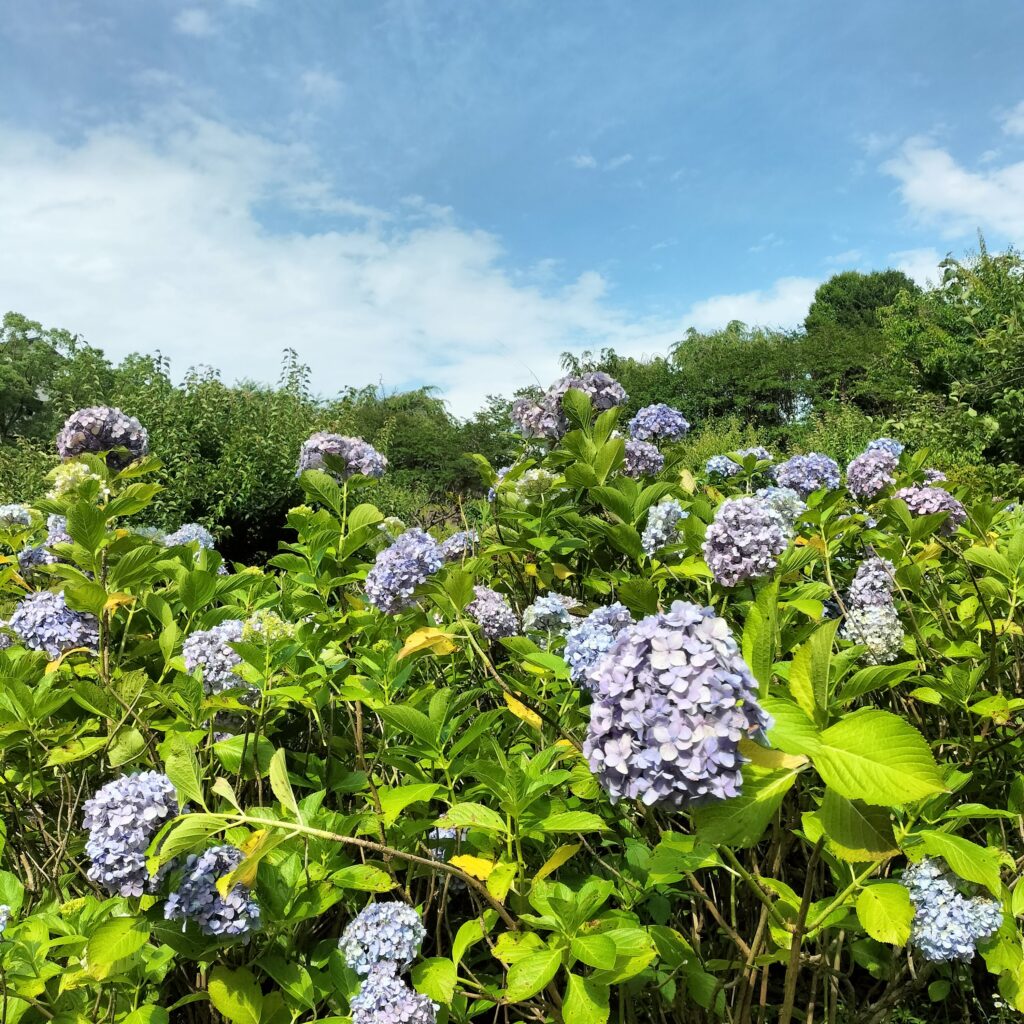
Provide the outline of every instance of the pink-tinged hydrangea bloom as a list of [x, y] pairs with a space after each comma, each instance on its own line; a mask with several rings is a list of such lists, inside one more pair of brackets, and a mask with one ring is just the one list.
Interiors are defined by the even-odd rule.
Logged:
[[384, 475], [388, 464], [387, 459], [371, 445], [361, 438], [345, 436], [327, 432], [315, 432], [301, 447], [296, 476], [307, 470], [316, 469], [331, 473], [325, 466], [324, 455], [339, 457], [346, 467], [341, 479], [357, 474], [376, 479]]
[[905, 502], [911, 514], [916, 517], [947, 511], [948, 515], [940, 530], [941, 534], [952, 535], [967, 519], [967, 514], [963, 504], [947, 491], [941, 488], [915, 485], [898, 490], [894, 497]]
[[847, 466], [847, 486], [850, 492], [861, 501], [872, 501], [884, 490], [895, 482], [899, 459], [887, 449], [868, 449], [853, 459]]
[[[97, 406], [77, 410], [67, 419], [56, 439], [56, 446], [61, 458], [68, 459], [84, 453], [102, 454], [108, 452], [107, 461], [111, 467], [122, 468], [147, 454], [149, 450], [148, 433], [136, 418], [128, 416], [119, 409], [103, 406]], [[115, 453], [112, 449], [126, 449], [127, 453]]]
[[519, 398], [513, 405], [511, 414], [513, 421], [524, 436], [528, 437], [558, 440], [567, 432], [569, 423], [562, 406], [563, 397], [571, 388], [587, 394], [595, 411], [601, 412], [623, 404], [628, 400], [628, 396], [620, 384], [603, 371], [585, 373], [579, 376], [566, 376], [553, 383], [539, 399]]
[[891, 604], [893, 592], [895, 588], [894, 567], [890, 561], [879, 557], [871, 557], [861, 563], [849, 588], [849, 604], [858, 607], [877, 606]]
[[717, 582], [724, 586], [734, 586], [738, 583], [768, 575], [776, 566], [778, 557], [788, 547], [790, 528], [779, 512], [758, 498], [745, 497], [725, 500], [718, 508], [713, 521], [706, 531], [703, 549], [706, 562]]
[[639, 478], [647, 476], [655, 476], [661, 472], [664, 467], [665, 461], [664, 457], [655, 445], [641, 440], [628, 440], [625, 444], [625, 451], [624, 474], [632, 478]]
[[803, 498], [820, 489], [836, 490], [840, 483], [840, 472], [838, 464], [828, 456], [813, 452], [806, 455], [796, 455], [775, 467], [774, 472], [776, 481], [779, 485], [793, 489]]
[[520, 630], [519, 619], [503, 594], [483, 586], [474, 586], [475, 599], [466, 606], [466, 611], [480, 627], [482, 633], [489, 641], [516, 635]]
[[629, 422], [630, 435], [634, 440], [647, 441], [675, 441], [686, 435], [690, 428], [690, 424], [680, 412], [663, 403], [657, 403], [641, 408]]

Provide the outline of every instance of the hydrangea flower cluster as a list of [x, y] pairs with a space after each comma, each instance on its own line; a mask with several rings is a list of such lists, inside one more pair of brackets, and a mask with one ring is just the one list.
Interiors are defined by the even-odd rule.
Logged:
[[12, 646], [14, 642], [13, 638], [7, 630], [9, 624], [4, 620], [0, 620], [0, 651], [6, 650]]
[[268, 609], [256, 609], [244, 623], [241, 634], [241, 640], [248, 642], [257, 641], [270, 644], [294, 636], [296, 628], [295, 624], [287, 621], [274, 612]]
[[505, 466], [500, 468], [496, 472], [496, 477], [493, 485], [489, 488], [487, 498], [488, 502], [493, 502], [497, 496], [497, 492], [503, 480], [512, 467], [510, 466]]
[[969, 900], [957, 891], [950, 876], [934, 861], [927, 858], [904, 870], [901, 881], [908, 890], [915, 911], [912, 925], [911, 942], [928, 961], [967, 961], [973, 958], [977, 944], [994, 936], [1002, 924], [1003, 914], [1000, 905], [993, 900], [977, 898]]
[[[77, 410], [67, 419], [56, 438], [56, 446], [61, 458], [68, 459], [84, 453], [108, 453], [107, 459], [109, 466], [119, 469], [146, 455], [149, 450], [148, 433], [136, 418], [128, 416], [119, 409], [103, 406], [96, 406]], [[114, 453], [112, 449], [126, 449], [128, 454]]]
[[625, 798], [683, 807], [737, 796], [742, 784], [740, 739], [760, 735], [771, 723], [757, 702], [757, 685], [724, 619], [717, 617], [712, 609], [677, 600], [669, 611], [653, 615], [621, 630], [609, 648], [590, 670], [590, 683], [594, 698], [584, 754], [613, 801]]
[[9, 528], [16, 526], [23, 526], [27, 527], [31, 525], [31, 514], [28, 508], [20, 504], [5, 504], [0, 506], [0, 527]]
[[898, 490], [893, 497], [902, 500], [906, 503], [911, 514], [916, 517], [923, 516], [939, 512], [947, 512], [948, 516], [939, 531], [946, 535], [952, 535], [967, 519], [966, 510], [960, 501], [944, 489], [935, 487], [915, 485]]
[[779, 485], [793, 489], [803, 498], [822, 488], [833, 490], [838, 488], [840, 483], [840, 472], [838, 464], [831, 458], [826, 455], [812, 452], [806, 455], [796, 455], [775, 467], [774, 473], [776, 481]]
[[882, 437], [869, 442], [866, 451], [884, 451], [890, 453], [898, 460], [903, 452], [905, 447], [902, 443], [895, 439], [886, 437]]
[[567, 635], [563, 657], [569, 667], [570, 676], [575, 683], [587, 686], [589, 669], [605, 653], [621, 630], [635, 623], [632, 615], [621, 603], [617, 602], [609, 606], [597, 608], [570, 629]]
[[174, 788], [166, 775], [153, 771], [146, 771], [121, 777], [105, 785], [84, 804], [84, 826], [89, 832], [85, 850], [92, 862], [87, 875], [112, 895], [139, 896], [152, 891], [156, 880], [151, 878], [146, 868], [145, 853], [152, 838], [165, 822], [177, 816], [179, 808]]
[[413, 908], [398, 900], [368, 904], [346, 927], [338, 944], [348, 966], [362, 976], [368, 975], [374, 966], [387, 963], [398, 971], [408, 966], [417, 955], [426, 933], [419, 916]]
[[11, 915], [12, 911], [10, 906], [5, 904], [0, 904], [0, 937], [2, 937], [5, 931]]
[[18, 605], [9, 622], [9, 628], [18, 634], [24, 646], [34, 650], [45, 651], [52, 660], [63, 653], [76, 648], [86, 648], [96, 652], [99, 638], [97, 618], [91, 614], [72, 610], [68, 607], [62, 594], [48, 591], [42, 591], [26, 596]]
[[476, 530], [458, 531], [444, 540], [440, 546], [441, 555], [445, 562], [459, 561], [472, 555], [479, 542], [479, 536]]
[[725, 455], [715, 455], [708, 459], [705, 468], [707, 476], [717, 476], [723, 478], [730, 478], [740, 473], [742, 468], [737, 462]]
[[894, 578], [895, 568], [889, 560], [878, 557], [870, 557], [861, 563], [849, 588], [849, 603], [857, 607], [878, 606], [892, 603], [895, 584]]
[[768, 486], [758, 490], [755, 496], [764, 504], [778, 512], [791, 530], [801, 515], [806, 511], [807, 507], [797, 492], [788, 487]]
[[199, 855], [192, 854], [186, 859], [185, 872], [177, 890], [168, 897], [164, 910], [165, 920], [193, 921], [204, 935], [233, 937], [246, 935], [260, 926], [260, 909], [247, 886], [235, 884], [223, 898], [216, 887], [217, 880], [230, 874], [244, 859], [242, 852], [234, 846], [222, 845], [208, 849]]
[[412, 606], [414, 590], [426, 581], [429, 576], [441, 569], [444, 560], [441, 549], [435, 540], [419, 528], [411, 528], [399, 536], [392, 545], [377, 554], [374, 565], [367, 574], [365, 588], [369, 602], [385, 614], [394, 614]]
[[660, 549], [671, 544], [677, 543], [680, 538], [681, 522], [690, 515], [676, 499], [666, 499], [650, 508], [646, 525], [641, 537], [642, 548], [647, 555], [651, 556]]
[[562, 632], [571, 627], [574, 620], [569, 611], [577, 602], [571, 598], [562, 595], [550, 593], [539, 597], [523, 611], [522, 623], [524, 631], [543, 632]]
[[372, 478], [383, 477], [388, 465], [388, 460], [364, 439], [327, 432], [315, 432], [301, 445], [296, 476], [300, 476], [305, 471], [315, 469], [335, 474], [325, 468], [324, 455], [334, 456], [344, 462], [346, 469], [339, 480], [357, 474]]
[[887, 449], [877, 448], [867, 450], [854, 458], [847, 466], [847, 487], [854, 496], [863, 501], [872, 501], [886, 488], [894, 484], [899, 458]]
[[489, 641], [516, 635], [520, 630], [519, 619], [503, 595], [492, 589], [479, 585], [474, 587], [475, 599], [466, 606], [466, 611], [480, 627], [483, 634]]
[[925, 485], [929, 485], [946, 482], [947, 478], [946, 474], [942, 471], [936, 468], [928, 468], [923, 471], [923, 478]]
[[789, 546], [790, 528], [780, 513], [757, 498], [744, 497], [725, 500], [716, 511], [714, 519], [707, 529], [703, 546], [705, 560], [717, 582], [724, 586], [734, 586], [741, 582], [767, 575], [775, 568], [778, 556]]
[[211, 532], [199, 523], [186, 523], [173, 532], [164, 536], [162, 542], [167, 547], [172, 547], [197, 543], [201, 549], [214, 549], [215, 541]]
[[352, 1000], [350, 1006], [352, 1024], [436, 1024], [436, 1006], [428, 997], [413, 990], [397, 973], [394, 965], [390, 963], [381, 963], [372, 967], [367, 974], [358, 993]]
[[203, 691], [208, 695], [218, 694], [230, 689], [243, 686], [243, 681], [233, 670], [242, 663], [242, 657], [228, 645], [240, 641], [243, 636], [244, 625], [243, 620], [229, 619], [207, 630], [198, 630], [189, 635], [183, 645], [183, 655], [187, 671], [194, 674], [198, 669], [202, 670]]
[[395, 516], [387, 516], [378, 525], [378, 530], [386, 535], [392, 542], [409, 528], [405, 524], [400, 518]]
[[543, 468], [534, 468], [526, 471], [513, 482], [512, 491], [515, 497], [524, 501], [528, 501], [542, 496], [550, 491], [558, 479], [557, 475]]
[[31, 546], [23, 548], [18, 554], [17, 561], [22, 574], [28, 577], [41, 566], [57, 563], [57, 557], [50, 552], [43, 546]]
[[441, 843], [445, 845], [432, 847], [431, 852], [434, 859], [438, 861], [447, 862], [453, 846], [464, 835], [466, 830], [452, 827], [434, 827], [427, 834], [427, 839], [434, 843]]
[[50, 514], [47, 520], [47, 533], [46, 544], [50, 546], [58, 544], [72, 544], [73, 540], [68, 531], [66, 517], [56, 514]]
[[632, 439], [625, 442], [625, 458], [624, 471], [626, 475], [632, 478], [640, 478], [646, 476], [655, 476], [661, 472], [665, 463], [665, 458], [655, 445], [647, 441]]
[[893, 661], [901, 651], [905, 634], [896, 607], [891, 603], [876, 605], [852, 606], [848, 608], [841, 631], [842, 636], [854, 643], [869, 648], [865, 658], [871, 664], [884, 664]]
[[109, 497], [110, 491], [102, 477], [92, 471], [85, 463], [75, 462], [68, 462], [58, 466], [50, 473], [51, 487], [47, 494], [49, 499], [57, 499], [77, 489], [87, 481], [94, 480], [99, 482], [99, 496], [103, 498]]
[[641, 408], [629, 422], [629, 430], [631, 438], [641, 441], [675, 441], [686, 435], [690, 428], [690, 424], [680, 412], [663, 403], [657, 403]]
[[563, 377], [550, 386], [539, 399], [521, 398], [514, 403], [511, 412], [513, 421], [524, 436], [557, 440], [565, 434], [568, 428], [568, 420], [562, 407], [562, 400], [569, 389], [580, 390], [588, 396], [594, 409], [599, 413], [626, 403], [628, 396], [621, 385], [606, 373], [598, 371]]

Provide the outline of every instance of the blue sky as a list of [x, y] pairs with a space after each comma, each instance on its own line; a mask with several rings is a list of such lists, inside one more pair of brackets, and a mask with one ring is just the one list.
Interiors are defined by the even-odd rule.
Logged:
[[387, 389], [437, 383], [459, 413], [469, 412], [489, 393], [556, 376], [560, 351], [609, 345], [634, 354], [662, 351], [690, 325], [707, 330], [734, 318], [789, 327], [801, 320], [815, 285], [837, 270], [898, 265], [924, 280], [944, 253], [970, 249], [979, 227], [994, 248], [1024, 237], [1024, 76], [1017, 51], [1024, 34], [1024, 6], [1002, 2], [765, 2], [690, 3], [283, 0], [0, 0], [0, 279], [4, 306], [81, 333], [116, 357], [134, 349], [163, 351], [179, 374], [192, 362], [213, 364], [227, 377], [275, 378], [282, 348], [292, 346], [312, 365], [318, 391], [379, 382]]

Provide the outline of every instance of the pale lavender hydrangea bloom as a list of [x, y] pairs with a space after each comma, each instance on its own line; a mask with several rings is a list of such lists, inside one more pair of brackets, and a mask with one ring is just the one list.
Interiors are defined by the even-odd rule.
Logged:
[[21, 639], [24, 646], [37, 651], [45, 651], [51, 659], [75, 648], [86, 648], [95, 653], [98, 643], [98, 621], [93, 614], [71, 610], [68, 606], [62, 594], [42, 591], [27, 596], [19, 603], [8, 625]]
[[573, 389], [586, 393], [597, 413], [626, 403], [628, 397], [621, 385], [606, 373], [598, 371], [585, 373], [579, 376], [566, 376], [553, 383], [539, 399], [519, 398], [512, 406], [511, 417], [523, 436], [556, 440], [562, 437], [568, 429], [568, 420], [562, 407], [562, 401], [568, 390]]
[[16, 526], [23, 526], [27, 527], [31, 525], [31, 515], [30, 511], [26, 506], [19, 504], [6, 504], [0, 506], [0, 527], [4, 528], [8, 528]]
[[538, 632], [563, 632], [572, 626], [573, 619], [568, 610], [577, 604], [575, 599], [554, 593], [540, 596], [524, 610], [522, 620], [523, 630]]
[[5, 904], [0, 904], [0, 937], [2, 937], [6, 929], [8, 923], [11, 916], [12, 910], [10, 906]]
[[165, 920], [178, 920], [194, 922], [204, 935], [219, 937], [246, 936], [260, 926], [260, 909], [247, 886], [236, 883], [223, 898], [216, 887], [217, 880], [228, 875], [243, 862], [244, 856], [241, 850], [228, 844], [209, 848], [200, 855], [189, 855], [186, 861], [185, 872], [177, 890], [168, 897], [164, 910]]
[[884, 451], [893, 455], [898, 460], [904, 450], [905, 446], [897, 440], [892, 438], [883, 437], [871, 441], [867, 446], [866, 451]]
[[870, 664], [878, 665], [892, 662], [900, 653], [905, 635], [897, 610], [892, 603], [878, 605], [852, 606], [848, 608], [841, 631], [842, 636], [853, 643], [869, 648], [864, 659]]
[[680, 412], [663, 403], [657, 403], [641, 408], [629, 422], [630, 435], [633, 439], [643, 441], [674, 441], [683, 437], [690, 430], [690, 424]]
[[928, 468], [923, 471], [923, 478], [925, 485], [929, 485], [946, 482], [947, 478], [946, 474], [941, 470], [934, 468]]
[[29, 546], [21, 550], [18, 554], [17, 559], [22, 575], [28, 579], [39, 567], [56, 563], [58, 558], [43, 546]]
[[338, 944], [348, 966], [358, 974], [366, 976], [376, 964], [388, 963], [398, 971], [409, 965], [418, 953], [426, 932], [418, 914], [413, 908], [399, 901], [370, 903], [346, 927]]
[[474, 586], [475, 599], [466, 606], [466, 611], [479, 625], [484, 636], [491, 641], [516, 635], [520, 630], [519, 620], [505, 597], [492, 589], [482, 586]]
[[167, 547], [172, 547], [197, 543], [201, 549], [214, 549], [215, 541], [213, 536], [208, 529], [197, 523], [185, 523], [174, 532], [163, 536], [162, 543]]
[[911, 943], [929, 961], [969, 961], [975, 954], [977, 944], [993, 937], [1002, 925], [1003, 913], [999, 903], [986, 899], [968, 899], [958, 892], [951, 877], [933, 860], [926, 858], [918, 864], [907, 866], [900, 880], [908, 890], [914, 909], [911, 937]]
[[778, 557], [788, 546], [790, 529], [781, 515], [773, 508], [756, 498], [745, 497], [725, 500], [718, 508], [713, 521], [706, 531], [703, 547], [706, 562], [717, 582], [724, 586], [734, 586], [738, 583], [768, 575], [776, 566]]
[[665, 458], [656, 446], [648, 442], [640, 440], [628, 440], [625, 444], [625, 453], [624, 474], [632, 478], [639, 478], [647, 476], [655, 476], [661, 472], [665, 463]]
[[242, 620], [229, 619], [207, 630], [194, 631], [184, 642], [183, 655], [187, 671], [193, 674], [201, 668], [204, 693], [208, 695], [218, 694], [230, 689], [242, 687], [246, 685], [234, 670], [243, 662], [241, 657], [229, 644], [241, 641], [245, 624]]
[[383, 477], [388, 465], [388, 460], [364, 439], [326, 432], [316, 432], [301, 446], [296, 476], [308, 470], [322, 470], [332, 475], [336, 475], [325, 467], [324, 455], [335, 456], [343, 462], [346, 468], [338, 479], [342, 479], [358, 474], [373, 478]]
[[73, 540], [68, 531], [67, 526], [67, 520], [65, 516], [54, 514], [50, 514], [47, 520], [47, 533], [46, 544], [50, 546], [58, 544], [72, 544]]
[[511, 469], [511, 466], [505, 466], [500, 468], [496, 472], [496, 478], [492, 487], [489, 488], [487, 498], [488, 502], [492, 502], [496, 499], [498, 490], [504, 478]]
[[479, 536], [476, 530], [458, 531], [441, 542], [440, 549], [442, 557], [446, 562], [459, 561], [464, 558], [472, 556], [476, 547], [479, 543]]
[[156, 880], [151, 878], [146, 867], [146, 851], [152, 838], [164, 823], [178, 815], [179, 807], [173, 786], [167, 776], [153, 770], [123, 776], [105, 785], [84, 804], [84, 826], [89, 832], [85, 850], [92, 863], [87, 875], [111, 895], [140, 896], [153, 891]]
[[836, 490], [840, 483], [840, 472], [838, 464], [832, 459], [824, 454], [812, 452], [806, 455], [796, 455], [775, 467], [774, 472], [776, 481], [779, 485], [793, 489], [803, 498], [820, 489]]
[[395, 966], [388, 961], [375, 965], [368, 971], [359, 991], [350, 1004], [352, 1024], [436, 1024], [436, 1006], [427, 996], [417, 993], [398, 975]]
[[647, 523], [641, 537], [642, 548], [648, 556], [652, 556], [660, 549], [680, 541], [681, 522], [690, 515], [676, 499], [666, 499], [649, 509]]
[[[128, 416], [119, 409], [103, 406], [96, 406], [77, 410], [67, 419], [56, 439], [56, 446], [61, 458], [68, 459], [84, 453], [107, 454], [107, 463], [114, 468], [121, 468], [146, 455], [149, 450], [148, 433], [136, 418]], [[128, 454], [116, 453], [111, 450], [121, 448], [126, 449]]]
[[622, 630], [590, 671], [590, 684], [594, 697], [584, 752], [593, 771], [614, 802], [624, 798], [684, 808], [738, 795], [742, 784], [740, 740], [760, 735], [772, 723], [757, 702], [757, 683], [744, 662], [727, 623], [708, 608], [677, 600], [668, 612], [652, 615]]
[[377, 554], [374, 565], [367, 574], [365, 586], [367, 597], [372, 605], [387, 614], [395, 614], [414, 605], [414, 591], [443, 566], [444, 560], [439, 544], [420, 528], [411, 528], [399, 536], [392, 545]]
[[847, 466], [847, 486], [850, 492], [861, 501], [872, 501], [886, 488], [894, 484], [898, 467], [898, 457], [887, 449], [877, 448], [867, 450], [854, 458]]
[[878, 557], [871, 557], [861, 562], [849, 589], [849, 602], [852, 606], [861, 607], [891, 604], [895, 585], [893, 564], [888, 560]]
[[729, 478], [740, 473], [742, 468], [739, 464], [727, 456], [723, 455], [715, 455], [708, 459], [705, 468], [706, 474], [710, 476], [716, 476], [724, 478]]
[[597, 608], [572, 627], [567, 634], [563, 657], [569, 667], [571, 680], [581, 685], [589, 686], [588, 673], [593, 664], [604, 654], [620, 631], [634, 623], [632, 615], [620, 602]]
[[0, 620], [0, 652], [9, 648], [14, 645], [14, 638], [6, 630], [9, 624], [4, 620]]
[[755, 496], [766, 505], [779, 513], [791, 529], [802, 514], [807, 510], [807, 506], [801, 499], [797, 492], [788, 487], [768, 486], [758, 490]]
[[918, 517], [940, 512], [947, 512], [948, 516], [940, 528], [940, 533], [951, 536], [967, 519], [967, 514], [963, 504], [947, 491], [941, 488], [914, 485], [895, 492], [894, 498], [903, 500], [913, 516]]

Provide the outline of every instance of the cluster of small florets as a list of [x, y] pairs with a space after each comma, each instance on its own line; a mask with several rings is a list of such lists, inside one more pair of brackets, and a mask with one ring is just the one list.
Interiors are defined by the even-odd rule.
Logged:
[[[62, 458], [69, 459], [84, 453], [109, 453], [106, 460], [113, 468], [121, 468], [147, 454], [149, 450], [148, 433], [136, 418], [128, 416], [119, 409], [103, 406], [96, 406], [78, 410], [67, 419], [56, 439], [56, 447]], [[127, 449], [127, 454], [112, 451], [115, 449]]]
[[98, 644], [98, 621], [92, 614], [73, 610], [68, 607], [62, 594], [42, 591], [27, 596], [19, 603], [9, 622], [9, 626], [21, 639], [24, 646], [34, 650], [45, 651], [51, 659], [75, 648], [85, 648], [95, 652]]
[[479, 536], [477, 531], [470, 529], [452, 534], [441, 543], [440, 548], [442, 558], [447, 562], [458, 561], [473, 555], [475, 549], [479, 543]]
[[895, 482], [899, 458], [887, 449], [877, 448], [867, 450], [854, 458], [847, 466], [847, 487], [852, 494], [862, 501], [872, 501], [884, 490]]
[[897, 490], [894, 497], [905, 502], [911, 514], [918, 517], [946, 511], [948, 515], [940, 530], [941, 534], [952, 535], [967, 519], [966, 510], [960, 501], [943, 488], [915, 485]]
[[23, 505], [19, 504], [5, 504], [0, 506], [0, 527], [5, 528], [9, 528], [17, 526], [23, 526], [27, 527], [31, 525], [31, 514], [29, 509]]
[[707, 475], [725, 478], [729, 478], [740, 473], [742, 469], [741, 465], [725, 455], [716, 455], [708, 458], [705, 469]]
[[813, 452], [806, 455], [797, 455], [775, 467], [774, 472], [776, 481], [779, 485], [793, 489], [803, 498], [814, 492], [823, 488], [833, 490], [840, 486], [840, 472], [838, 464], [831, 458], [823, 454]]
[[990, 939], [1001, 927], [1003, 915], [1000, 905], [992, 900], [977, 898], [969, 899], [957, 891], [949, 875], [933, 860], [925, 859], [918, 864], [909, 866], [903, 873], [901, 881], [908, 890], [914, 909], [911, 942], [928, 961], [966, 961], [973, 958], [978, 943]]
[[47, 519], [47, 532], [46, 545], [51, 546], [58, 544], [72, 544], [73, 540], [68, 530], [66, 517], [58, 514], [50, 514]]
[[588, 396], [592, 406], [598, 413], [620, 405], [627, 401], [628, 396], [620, 384], [607, 374], [599, 371], [585, 373], [579, 376], [566, 376], [553, 383], [539, 399], [520, 398], [513, 404], [511, 416], [518, 429], [527, 437], [557, 439], [561, 438], [568, 430], [568, 421], [562, 406], [563, 397], [571, 389], [579, 390]]
[[376, 528], [388, 537], [392, 542], [409, 528], [398, 516], [389, 516], [382, 519]]
[[861, 563], [849, 588], [849, 601], [852, 606], [860, 607], [884, 605], [892, 603], [895, 582], [894, 578], [895, 570], [891, 561], [878, 557], [870, 557]]
[[734, 586], [741, 582], [767, 575], [775, 568], [778, 556], [788, 547], [790, 528], [779, 512], [757, 498], [744, 497], [725, 500], [717, 510], [713, 521], [707, 529], [703, 546], [705, 560], [717, 582], [724, 586]]
[[236, 884], [222, 897], [217, 888], [217, 880], [230, 874], [244, 859], [242, 852], [234, 846], [223, 845], [208, 849], [199, 855], [191, 855], [187, 858], [184, 875], [177, 890], [168, 897], [164, 910], [165, 920], [193, 921], [204, 935], [234, 937], [246, 935], [258, 928], [260, 921], [260, 909], [247, 886]]
[[50, 473], [51, 487], [47, 494], [49, 499], [58, 499], [71, 492], [75, 491], [88, 481], [95, 480], [99, 483], [98, 492], [99, 496], [103, 498], [109, 497], [110, 491], [102, 477], [95, 473], [83, 462], [68, 462], [58, 466]]
[[516, 635], [520, 630], [519, 619], [503, 595], [492, 589], [479, 585], [474, 587], [475, 599], [466, 606], [466, 611], [480, 627], [482, 633], [489, 641]]
[[338, 944], [348, 966], [360, 975], [367, 976], [375, 965], [387, 963], [400, 970], [408, 966], [417, 955], [426, 933], [419, 916], [413, 908], [399, 901], [370, 903], [346, 927]]
[[567, 635], [563, 656], [569, 667], [570, 676], [574, 682], [588, 687], [588, 674], [591, 667], [608, 649], [621, 630], [633, 624], [633, 616], [621, 603], [617, 602], [609, 606], [597, 608], [570, 629]]
[[365, 587], [369, 602], [385, 614], [394, 614], [412, 606], [414, 591], [443, 566], [444, 560], [440, 545], [420, 528], [412, 528], [403, 533], [387, 548], [377, 554], [374, 565], [367, 574]]
[[657, 403], [641, 408], [629, 422], [629, 434], [634, 440], [649, 441], [675, 441], [686, 435], [690, 428], [690, 424], [680, 412], [663, 403]]
[[229, 644], [239, 642], [243, 636], [244, 624], [242, 620], [229, 619], [207, 630], [200, 630], [192, 633], [183, 643], [183, 654], [187, 672], [194, 673], [201, 668], [204, 693], [208, 695], [217, 694], [244, 684], [234, 670], [243, 662], [241, 657]]
[[682, 807], [737, 796], [742, 785], [740, 739], [760, 735], [771, 723], [757, 702], [757, 684], [741, 656], [727, 623], [708, 608], [677, 600], [668, 612], [652, 615], [620, 631], [614, 642], [590, 670], [590, 684], [594, 699], [584, 752], [592, 769], [614, 801], [625, 798]]
[[20, 571], [27, 579], [41, 566], [57, 563], [57, 557], [41, 545], [25, 547], [18, 554], [17, 559]]
[[488, 490], [487, 501], [492, 502], [496, 499], [498, 490], [503, 480], [512, 467], [510, 466], [505, 466], [500, 468], [496, 471], [494, 483]]
[[197, 523], [186, 523], [173, 532], [164, 536], [162, 541], [165, 546], [170, 547], [185, 545], [196, 543], [201, 549], [213, 549], [215, 545], [215, 539], [208, 529]]
[[4, 620], [0, 619], [0, 652], [9, 648], [14, 645], [14, 639], [8, 630], [8, 623]]
[[0, 904], [0, 937], [2, 937], [6, 929], [8, 923], [11, 916], [12, 910], [10, 906], [5, 904]]
[[466, 830], [452, 827], [434, 827], [426, 834], [429, 842], [444, 844], [439, 846], [432, 846], [431, 853], [436, 861], [447, 862], [454, 846], [463, 836]]
[[895, 606], [891, 603], [849, 607], [841, 630], [843, 637], [854, 643], [869, 648], [865, 658], [870, 664], [884, 664], [893, 661], [901, 651], [905, 633]]
[[647, 441], [632, 439], [625, 442], [625, 452], [624, 473], [631, 478], [638, 478], [658, 475], [664, 467], [665, 458], [655, 445]]
[[768, 486], [758, 490], [755, 495], [762, 503], [778, 512], [791, 530], [799, 518], [808, 508], [797, 492], [788, 487]]
[[350, 1004], [352, 1024], [436, 1024], [436, 1005], [426, 996], [416, 992], [399, 976], [394, 965], [390, 963], [381, 963], [372, 967], [363, 980], [359, 993], [352, 999]]
[[651, 556], [662, 548], [680, 541], [681, 522], [689, 516], [676, 499], [666, 499], [650, 508], [646, 525], [641, 537], [642, 548], [647, 555]]
[[85, 850], [92, 862], [87, 875], [112, 895], [139, 896], [153, 891], [154, 881], [147, 872], [145, 853], [152, 838], [165, 822], [177, 816], [179, 808], [174, 788], [166, 775], [152, 770], [121, 777], [105, 785], [84, 804], [84, 826], [89, 832]]
[[558, 479], [557, 475], [543, 468], [534, 468], [526, 471], [515, 480], [512, 486], [512, 493], [516, 498], [526, 501], [541, 497], [551, 491]]
[[573, 620], [569, 610], [578, 603], [572, 598], [553, 593], [540, 596], [523, 611], [522, 622], [524, 631], [541, 632], [563, 632], [572, 626]]
[[295, 636], [296, 624], [287, 621], [276, 613], [268, 609], [256, 609], [244, 623], [241, 634], [241, 639], [246, 642], [258, 642], [271, 644]]
[[344, 463], [345, 469], [338, 479], [344, 479], [357, 474], [373, 478], [383, 477], [388, 465], [388, 459], [362, 438], [345, 436], [328, 432], [316, 432], [301, 446], [296, 475], [312, 469], [321, 470], [336, 475], [325, 467], [324, 455], [334, 456]]
[[941, 470], [934, 468], [928, 468], [923, 471], [923, 480], [925, 485], [929, 485], [946, 482], [947, 478], [946, 474]]
[[883, 437], [871, 441], [867, 446], [866, 450], [871, 451], [879, 450], [888, 452], [894, 456], [898, 460], [904, 450], [905, 446], [897, 440], [892, 438]]

